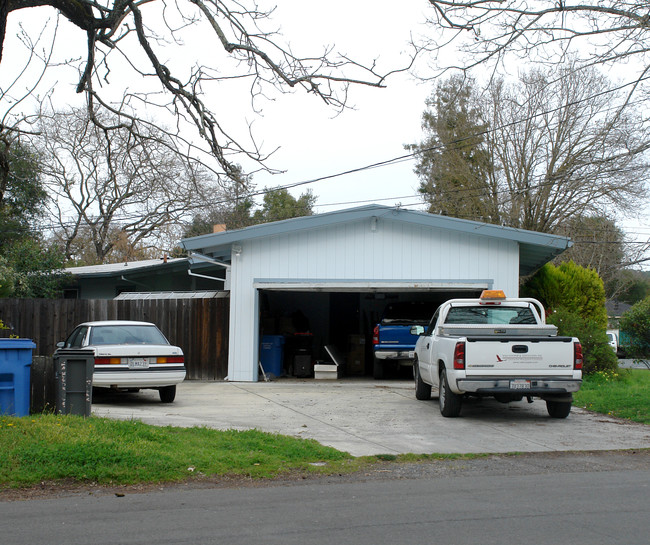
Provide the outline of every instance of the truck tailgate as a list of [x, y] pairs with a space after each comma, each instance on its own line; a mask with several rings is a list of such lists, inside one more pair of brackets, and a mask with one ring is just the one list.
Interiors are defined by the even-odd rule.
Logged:
[[388, 349], [395, 349], [403, 347], [413, 350], [419, 335], [410, 334], [411, 326], [409, 325], [382, 325], [380, 330], [379, 341], [375, 348]]
[[574, 346], [571, 337], [508, 338], [502, 337], [476, 337], [467, 337], [465, 358], [466, 362], [466, 376], [491, 375], [495, 376], [504, 375], [551, 376], [572, 375], [574, 359]]

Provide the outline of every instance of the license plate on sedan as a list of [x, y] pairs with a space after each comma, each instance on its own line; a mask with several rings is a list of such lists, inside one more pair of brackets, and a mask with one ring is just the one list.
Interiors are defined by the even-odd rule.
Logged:
[[522, 390], [531, 388], [531, 385], [530, 380], [519, 379], [517, 380], [511, 380], [510, 383], [510, 388], [513, 389], [522, 389]]
[[128, 367], [131, 369], [144, 369], [149, 368], [149, 358], [128, 358]]

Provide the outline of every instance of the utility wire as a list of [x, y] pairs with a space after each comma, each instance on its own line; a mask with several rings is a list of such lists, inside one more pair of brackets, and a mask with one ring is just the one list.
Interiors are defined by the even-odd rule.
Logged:
[[[491, 128], [460, 138], [448, 143], [421, 148], [416, 151], [367, 165], [327, 175], [256, 191], [244, 195], [242, 199], [263, 195], [279, 190], [286, 190], [323, 181], [329, 180], [365, 171], [389, 166], [412, 160], [424, 153], [437, 151], [454, 146], [460, 146], [468, 140], [483, 136], [493, 132], [522, 124], [536, 118], [554, 113], [568, 107], [590, 101], [598, 97], [616, 92], [645, 80], [650, 79], [650, 75], [634, 81], [625, 83], [594, 94], [579, 100], [540, 112], [535, 113], [525, 118], [509, 122], [498, 127]], [[52, 229], [73, 225], [73, 222], [65, 222], [61, 224], [40, 224], [42, 229], [33, 232], [42, 232], [43, 228]], [[116, 224], [131, 219], [136, 219], [141, 216], [133, 214], [119, 216], [115, 218]], [[473, 191], [479, 191], [478, 195], [485, 195], [482, 188], [460, 188], [452, 192], [459, 193]], [[233, 199], [225, 198], [212, 203], [213, 205], [226, 204], [232, 204]], [[413, 198], [418, 195], [403, 197], [394, 197], [373, 200], [385, 201], [406, 198]], [[533, 186], [528, 186], [527, 190], [538, 188], [553, 182], [544, 182]], [[355, 204], [372, 201], [353, 201], [339, 204]], [[604, 111], [619, 109], [619, 106], [613, 106]], [[334, 206], [337, 204], [324, 204], [319, 206]], [[202, 207], [197, 205], [197, 209]]]

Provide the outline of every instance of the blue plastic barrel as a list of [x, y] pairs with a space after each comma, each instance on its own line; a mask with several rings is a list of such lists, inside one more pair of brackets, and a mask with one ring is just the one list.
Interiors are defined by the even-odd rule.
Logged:
[[31, 339], [0, 339], [0, 414], [18, 416], [29, 416], [30, 402], [30, 374], [32, 359], [32, 351], [36, 346]]
[[284, 337], [280, 335], [263, 335], [262, 340], [260, 354], [260, 360], [265, 374], [279, 377], [283, 374]]

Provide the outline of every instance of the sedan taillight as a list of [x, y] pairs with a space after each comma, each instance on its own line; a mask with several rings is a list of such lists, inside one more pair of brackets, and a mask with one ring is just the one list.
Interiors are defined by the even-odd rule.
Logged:
[[184, 364], [184, 356], [169, 356], [165, 357], [157, 357], [156, 359], [156, 363], [160, 364], [169, 363]]
[[95, 358], [94, 363], [96, 365], [118, 364], [122, 363], [121, 358], [114, 358], [103, 357], [101, 358]]

